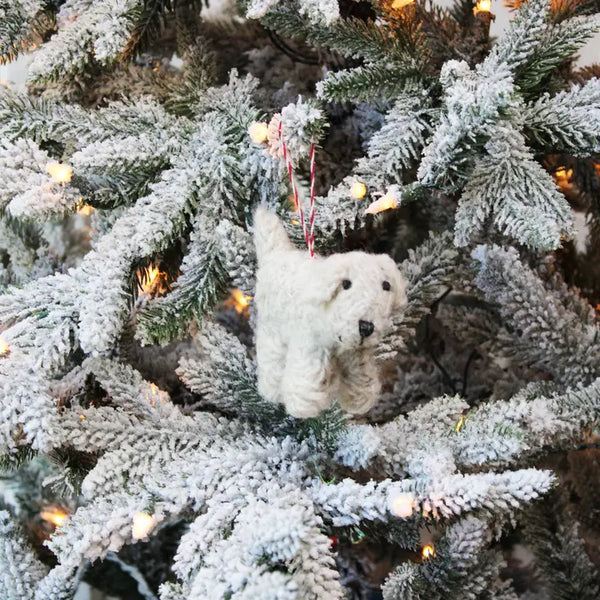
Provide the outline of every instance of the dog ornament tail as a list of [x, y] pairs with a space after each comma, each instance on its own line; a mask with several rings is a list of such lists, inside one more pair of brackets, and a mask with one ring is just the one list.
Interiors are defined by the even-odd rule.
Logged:
[[268, 254], [278, 251], [292, 249], [293, 247], [280, 220], [274, 213], [270, 212], [263, 206], [259, 206], [255, 213], [254, 220], [254, 238], [258, 262], [259, 266], [263, 263]]

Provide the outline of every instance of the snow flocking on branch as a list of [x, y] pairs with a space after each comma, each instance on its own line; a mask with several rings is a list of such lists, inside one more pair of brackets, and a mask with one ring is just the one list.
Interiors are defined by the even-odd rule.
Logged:
[[[179, 543], [173, 566], [178, 581], [161, 586], [162, 599], [203, 598], [344, 598], [327, 530], [392, 521], [405, 548], [414, 548], [417, 523], [448, 520], [446, 539], [439, 547], [440, 562], [402, 566], [383, 588], [386, 599], [411, 598], [413, 588], [439, 599], [458, 587], [471, 598], [482, 592], [488, 579], [499, 589], [500, 557], [486, 551], [492, 537], [485, 517], [505, 519], [552, 487], [554, 475], [537, 469], [499, 470], [546, 447], [568, 447], [599, 414], [597, 356], [583, 351], [598, 337], [597, 324], [579, 319], [563, 296], [550, 292], [513, 251], [487, 246], [474, 252], [477, 290], [520, 330], [516, 351], [557, 380], [558, 393], [549, 396], [531, 388], [504, 402], [492, 402], [471, 410], [459, 396], [438, 398], [383, 426], [351, 424], [341, 429], [331, 456], [315, 433], [327, 420], [301, 428], [264, 403], [255, 390], [255, 367], [242, 341], [207, 317], [230, 284], [250, 294], [254, 283], [254, 252], [243, 214], [252, 197], [275, 203], [284, 188], [281, 165], [245, 139], [248, 126], [259, 116], [250, 99], [254, 81], [233, 78], [229, 85], [207, 91], [193, 118], [175, 118], [148, 99], [94, 111], [22, 99], [0, 104], [0, 129], [7, 137], [0, 164], [10, 189], [1, 200], [15, 217], [57, 215], [64, 209], [59, 200], [38, 195], [26, 202], [17, 198], [48, 179], [43, 170], [50, 157], [30, 138], [47, 137], [73, 148], [72, 165], [81, 178], [146, 168], [156, 176], [143, 197], [124, 200], [123, 212], [75, 270], [31, 282], [0, 297], [0, 312], [10, 352], [0, 363], [3, 378], [1, 439], [4, 450], [14, 454], [26, 447], [44, 451], [61, 446], [98, 456], [81, 485], [81, 505], [48, 544], [61, 562], [47, 577], [14, 544], [6, 521], [9, 543], [1, 557], [13, 570], [22, 561], [33, 582], [15, 580], [38, 599], [68, 597], [74, 569], [136, 540], [130, 526], [137, 513], [151, 511], [155, 530], [182, 516], [192, 521]], [[586, 123], [583, 106], [598, 104], [596, 82], [527, 104], [515, 82], [522, 81], [545, 40], [560, 39], [547, 31], [547, 2], [531, 0], [488, 59], [473, 70], [463, 62], [449, 61], [442, 70], [443, 107], [435, 108], [422, 87], [397, 99], [354, 172], [322, 199], [318, 225], [333, 231], [361, 222], [363, 205], [349, 198], [350, 184], [360, 178], [373, 193], [388, 185], [406, 192], [406, 178], [421, 159], [418, 184], [461, 191], [454, 242], [464, 246], [489, 223], [533, 248], [553, 248], [572, 225], [568, 206], [527, 146], [531, 140], [585, 155], [597, 151], [596, 114]], [[179, 364], [178, 375], [206, 410], [186, 414], [158, 387], [113, 353], [130, 313], [128, 286], [135, 263], [153, 256], [184, 235], [185, 255], [172, 293], [149, 302], [140, 310], [137, 334], [143, 342], [153, 342], [157, 323], [186, 333], [193, 318], [204, 322]], [[36, 54], [32, 77], [47, 78], [62, 68], [77, 69], [90, 59], [108, 62], [125, 49], [141, 2], [72, 0], [62, 5], [58, 34]], [[412, 303], [386, 349], [388, 357], [398, 345], [398, 333], [412, 332], [453, 278], [464, 255], [444, 235], [432, 237], [404, 263]], [[301, 100], [282, 109], [283, 136], [292, 154], [305, 159], [312, 140], [322, 136], [323, 111]], [[300, 11], [321, 24], [338, 19], [337, 3], [300, 2]], [[111, 406], [78, 405], [77, 393], [89, 377], [102, 388]], [[377, 479], [364, 483], [349, 478], [326, 481], [321, 470], [347, 475], [347, 468], [368, 468]], [[62, 385], [72, 387], [69, 404], [58, 403], [48, 382], [76, 365]], [[393, 512], [397, 496], [410, 498], [413, 514], [400, 516]], [[278, 2], [251, 2], [256, 17], [278, 6]], [[8, 119], [11, 109], [24, 118]], [[531, 350], [542, 339], [541, 354]]]
[[49, 171], [56, 164], [45, 151], [41, 149], [32, 140], [20, 139], [13, 142], [5, 141], [0, 147], [0, 176], [5, 184], [0, 195], [0, 208], [7, 210], [12, 217], [25, 217], [31, 219], [46, 219], [50, 217], [60, 216], [73, 211], [80, 197], [80, 192], [66, 181], [60, 182], [53, 178]]

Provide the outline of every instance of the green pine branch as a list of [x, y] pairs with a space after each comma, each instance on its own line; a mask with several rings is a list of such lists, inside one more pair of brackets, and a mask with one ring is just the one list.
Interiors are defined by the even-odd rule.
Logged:
[[427, 80], [420, 65], [415, 61], [407, 58], [403, 64], [370, 64], [352, 69], [329, 73], [323, 81], [318, 84], [318, 94], [327, 101], [352, 101], [357, 102], [374, 100], [383, 97], [392, 97], [415, 88], [422, 89], [423, 85]]
[[199, 321], [212, 311], [217, 303], [224, 298], [228, 290], [229, 277], [222, 264], [217, 247], [213, 241], [201, 245], [199, 262], [194, 264], [193, 269], [184, 272], [174, 285], [173, 291], [166, 296], [153, 300], [139, 313], [136, 336], [145, 343], [158, 343], [163, 344], [186, 335], [193, 320]]

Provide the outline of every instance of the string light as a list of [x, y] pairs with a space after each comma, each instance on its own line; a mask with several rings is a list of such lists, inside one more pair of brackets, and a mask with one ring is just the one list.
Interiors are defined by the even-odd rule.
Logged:
[[248, 132], [253, 142], [257, 144], [262, 144], [267, 140], [268, 136], [268, 125], [262, 122], [255, 121], [248, 127]]
[[155, 520], [153, 516], [149, 514], [144, 512], [140, 512], [135, 515], [133, 519], [132, 530], [132, 535], [134, 539], [138, 540], [146, 537], [150, 532], [153, 528], [155, 524]]
[[491, 13], [491, 0], [478, 0], [477, 3], [473, 9], [473, 14], [476, 16], [481, 13]]
[[83, 204], [77, 211], [79, 215], [85, 216], [89, 216], [93, 213], [95, 209], [91, 206], [86, 204]]
[[229, 299], [225, 301], [225, 306], [228, 308], [233, 308], [238, 314], [242, 314], [247, 315], [249, 311], [249, 304], [253, 297], [245, 294], [239, 289], [233, 289], [229, 298]]
[[360, 199], [364, 198], [367, 192], [367, 188], [365, 184], [359, 181], [355, 181], [352, 185], [350, 191], [351, 196], [355, 199]]
[[366, 211], [367, 214], [376, 214], [385, 210], [397, 208], [399, 204], [397, 197], [391, 192], [387, 192], [384, 196], [370, 204]]
[[461, 416], [455, 427], [455, 431], [458, 433], [461, 429], [464, 424], [464, 417]]
[[158, 283], [161, 273], [157, 266], [151, 265], [144, 270], [138, 269], [137, 275], [140, 282], [140, 291], [144, 294], [151, 295]]
[[10, 348], [7, 342], [0, 336], [0, 356], [2, 356], [8, 354], [10, 350]]
[[160, 390], [157, 385], [151, 382], [149, 386], [149, 390], [146, 394], [146, 398], [148, 402], [153, 408], [156, 407], [157, 401], [161, 401]]
[[554, 171], [554, 175], [555, 181], [563, 193], [568, 192], [573, 187], [570, 181], [573, 174], [573, 170], [565, 167], [560, 167]]
[[435, 553], [434, 546], [431, 544], [426, 544], [422, 549], [422, 558], [425, 559], [429, 559], [435, 557]]
[[67, 512], [57, 507], [53, 507], [41, 511], [40, 515], [42, 519], [53, 524], [57, 527], [60, 527], [65, 521], [68, 516]]
[[393, 9], [399, 9], [403, 8], [408, 5], [414, 3], [414, 0], [393, 0], [392, 5], [391, 5]]
[[401, 493], [394, 497], [391, 504], [391, 512], [396, 516], [402, 518], [407, 518], [412, 515], [416, 505], [416, 501], [413, 495], [408, 493]]
[[55, 163], [48, 163], [45, 168], [55, 182], [62, 184], [70, 183], [72, 176], [73, 171], [71, 167], [63, 163], [53, 162]]

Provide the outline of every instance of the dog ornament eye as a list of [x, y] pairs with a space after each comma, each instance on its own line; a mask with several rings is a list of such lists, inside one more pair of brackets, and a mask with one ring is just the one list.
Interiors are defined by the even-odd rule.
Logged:
[[389, 291], [391, 290], [391, 286], [388, 280], [382, 282], [382, 287], [384, 291]]
[[349, 290], [352, 284], [352, 283], [350, 280], [346, 279], [345, 278], [342, 282], [342, 286], [344, 290]]

